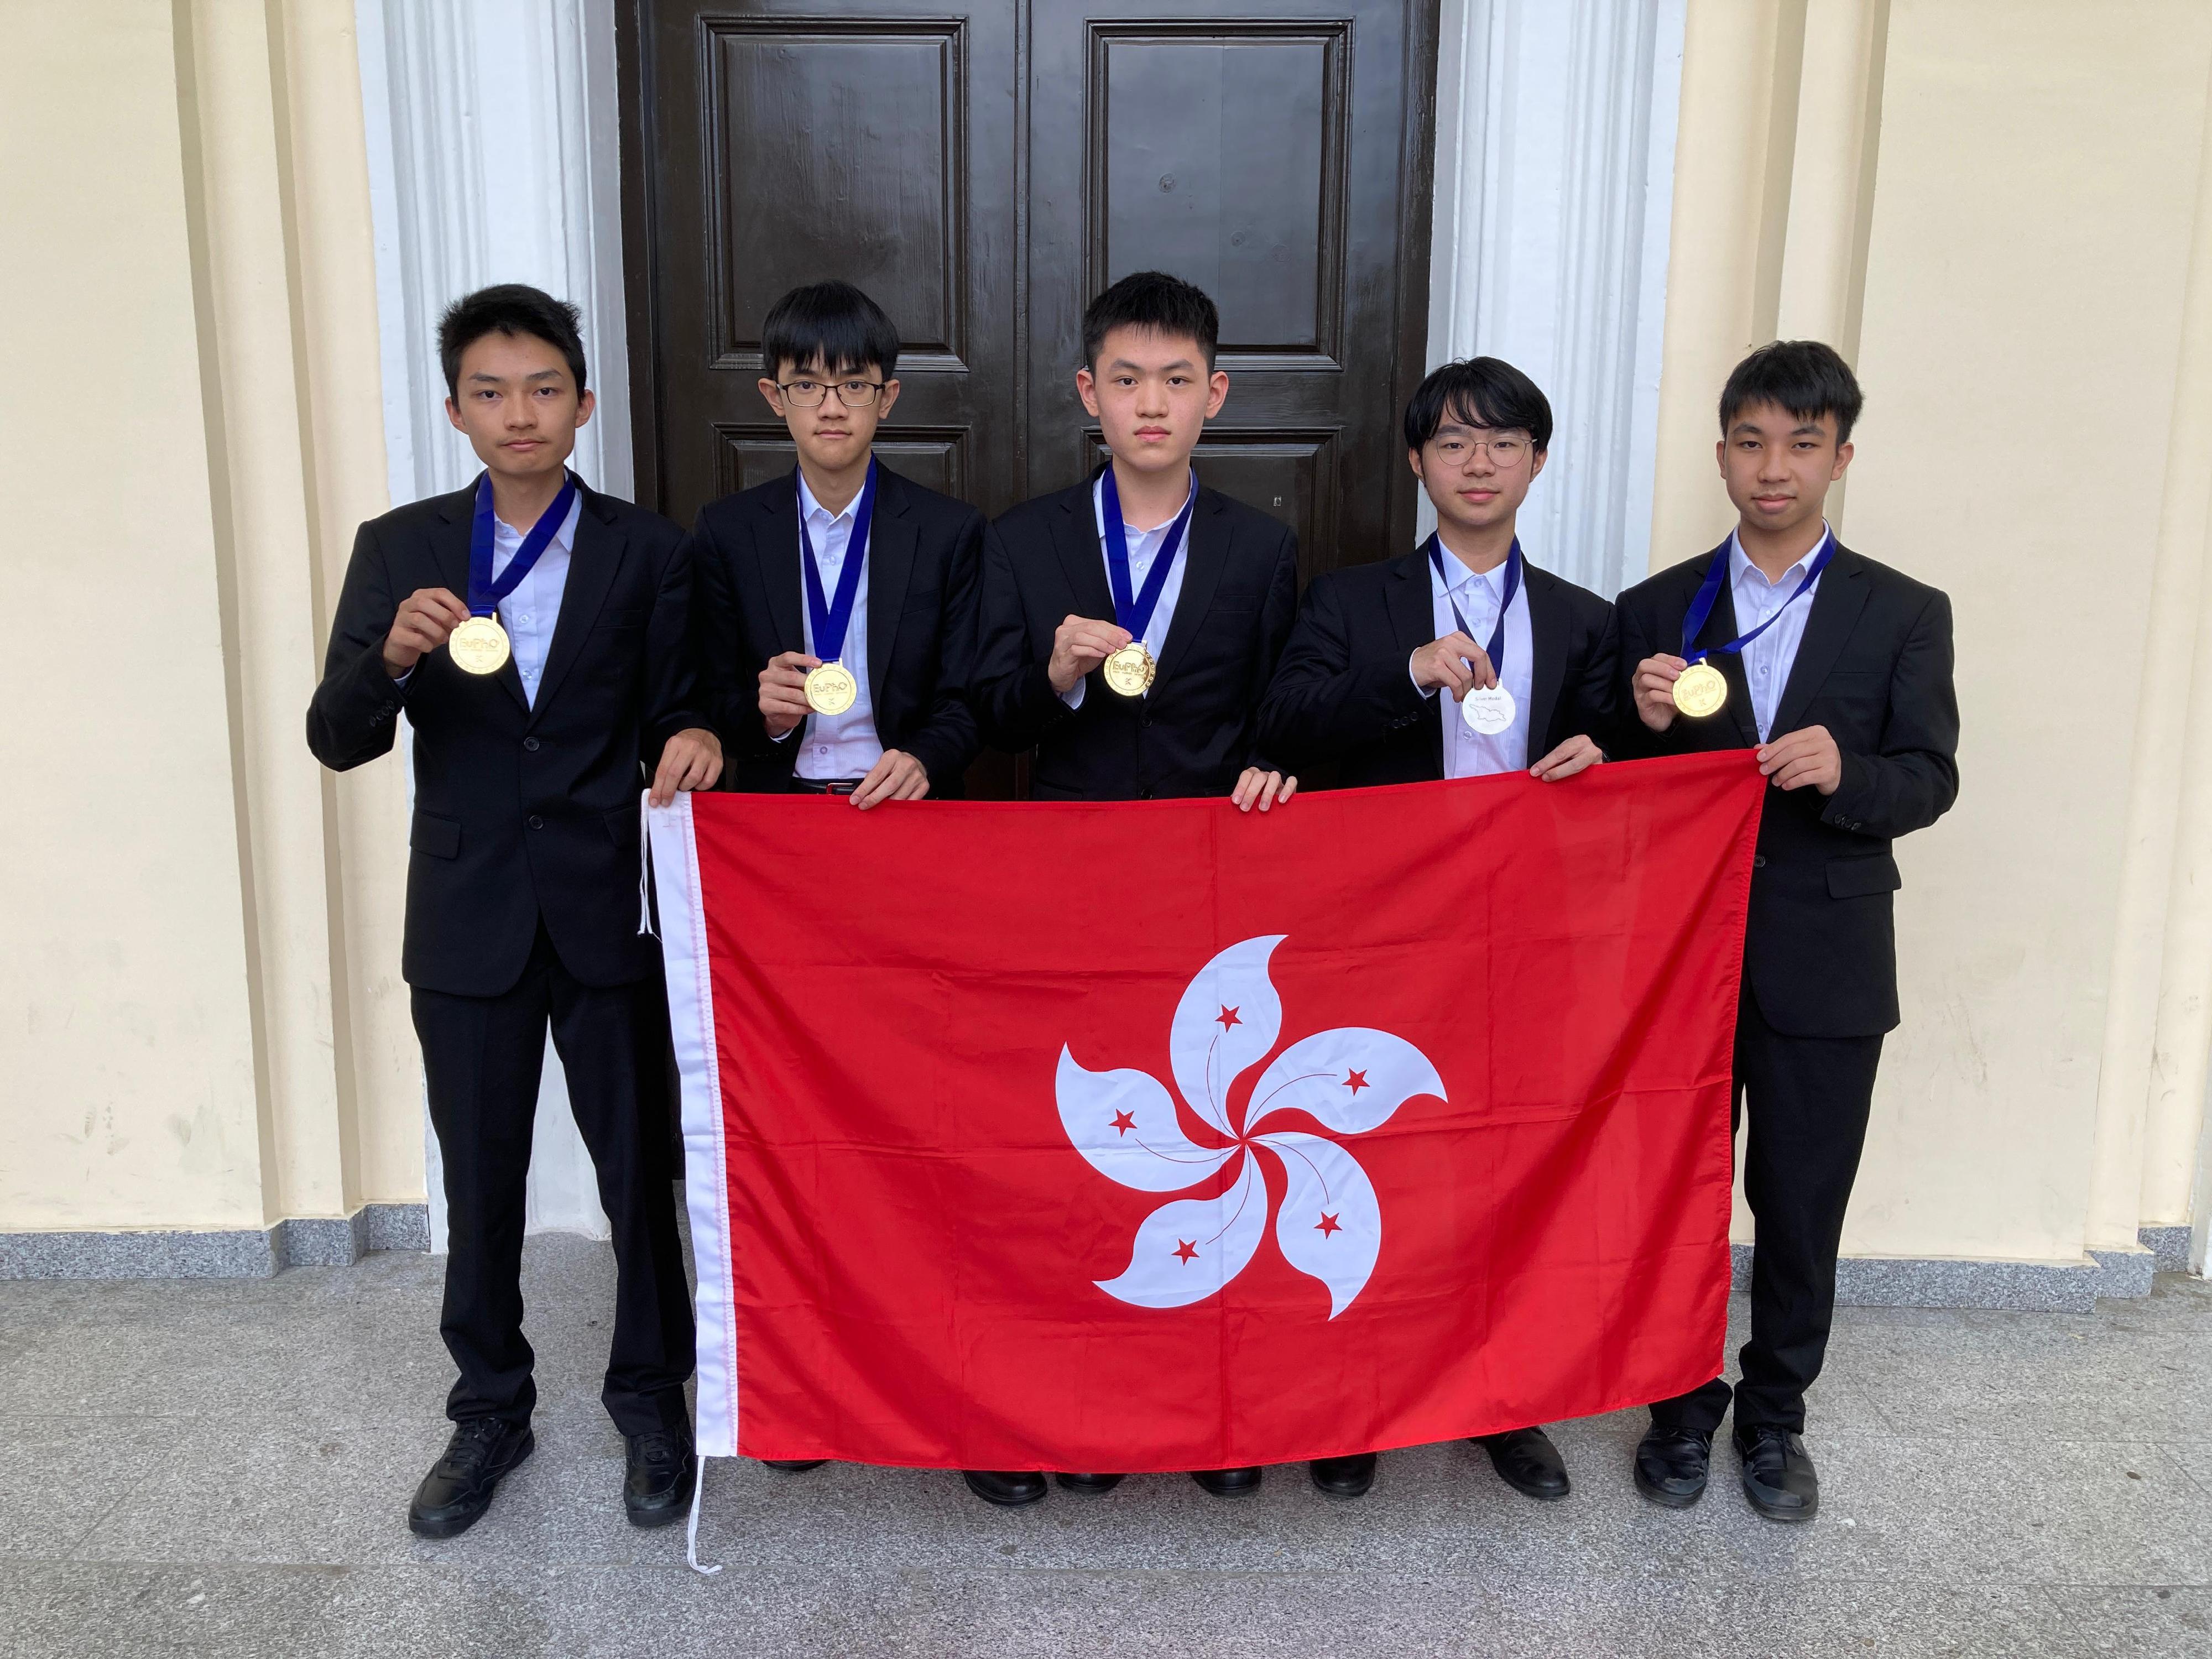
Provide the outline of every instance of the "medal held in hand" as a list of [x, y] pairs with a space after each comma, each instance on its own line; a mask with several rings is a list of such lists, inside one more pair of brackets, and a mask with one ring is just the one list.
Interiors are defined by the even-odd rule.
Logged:
[[1808, 592], [1834, 554], [1836, 543], [1832, 532], [1826, 532], [1813, 561], [1787, 598], [1759, 626], [1731, 641], [1706, 650], [1695, 649], [1694, 642], [1707, 622], [1729, 572], [1733, 536], [1713, 552], [1705, 577], [1685, 617], [1681, 654], [1688, 663], [1672, 685], [1672, 699], [1679, 713], [1689, 718], [1706, 718], [1724, 708], [1729, 693], [1726, 678], [1709, 659], [1718, 654], [1737, 653], [1777, 621], [1784, 611]]
[[562, 489], [550, 506], [539, 517], [495, 580], [493, 573], [495, 528], [491, 482], [488, 471], [479, 478], [471, 533], [468, 605], [472, 615], [453, 629], [447, 641], [448, 653], [454, 665], [472, 675], [495, 674], [511, 658], [511, 642], [496, 614], [497, 606], [529, 574], [568, 518], [578, 489], [573, 475], [565, 474]]
[[848, 711], [857, 700], [857, 678], [841, 661], [848, 631], [867, 549], [878, 475], [878, 464], [872, 459], [857, 507], [834, 596], [827, 594], [802, 509], [799, 517], [812, 652], [822, 661], [805, 677], [804, 692], [810, 708], [821, 716], [836, 716]]
[[1103, 665], [1103, 677], [1109, 690], [1124, 697], [1139, 697], [1149, 691], [1157, 676], [1157, 663], [1142, 641], [1158, 606], [1170, 568], [1189, 525], [1194, 507], [1197, 485], [1194, 471], [1187, 500], [1155, 554], [1140, 591], [1133, 591], [1126, 532], [1111, 463], [1101, 477], [1101, 509], [1104, 548], [1118, 625], [1133, 635], [1131, 641], [1109, 656]]
[[[1480, 736], [1498, 736], [1510, 730], [1517, 712], [1516, 702], [1503, 683], [1505, 617], [1522, 583], [1522, 556], [1516, 537], [1509, 549], [1503, 597], [1494, 629], [1484, 649], [1500, 683], [1492, 687], [1471, 689], [1460, 702], [1464, 723]], [[1455, 625], [1471, 640], [1472, 633], [1451, 594], [1438, 537], [1432, 534], [1426, 546], [1431, 562], [1443, 586]]]

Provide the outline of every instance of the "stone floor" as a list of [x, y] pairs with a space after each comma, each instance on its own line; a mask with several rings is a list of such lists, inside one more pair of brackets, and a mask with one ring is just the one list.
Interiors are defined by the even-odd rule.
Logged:
[[254, 1282], [0, 1283], [0, 1655], [168, 1656], [719, 1655], [2212, 1655], [2212, 1287], [2169, 1276], [2146, 1302], [2104, 1304], [2094, 1316], [1846, 1310], [1813, 1410], [1826, 1509], [1808, 1528], [1761, 1522], [1725, 1480], [1692, 1512], [1663, 1512], [1638, 1498], [1628, 1474], [1639, 1420], [1630, 1413], [1558, 1427], [1577, 1490], [1555, 1507], [1520, 1499], [1461, 1444], [1387, 1455], [1374, 1493], [1352, 1505], [1322, 1500], [1295, 1468], [1273, 1471], [1259, 1499], [1224, 1504], [1179, 1478], [1139, 1477], [1101, 1502], [1054, 1496], [1021, 1513], [987, 1510], [949, 1476], [837, 1467], [791, 1478], [744, 1462], [710, 1465], [701, 1551], [727, 1568], [711, 1580], [685, 1570], [682, 1530], [634, 1532], [620, 1513], [621, 1445], [595, 1403], [611, 1270], [603, 1247], [557, 1236], [532, 1242], [526, 1272], [543, 1389], [537, 1452], [472, 1534], [443, 1545], [414, 1540], [404, 1526], [406, 1496], [442, 1440], [447, 1364], [434, 1333], [439, 1262], [398, 1254]]

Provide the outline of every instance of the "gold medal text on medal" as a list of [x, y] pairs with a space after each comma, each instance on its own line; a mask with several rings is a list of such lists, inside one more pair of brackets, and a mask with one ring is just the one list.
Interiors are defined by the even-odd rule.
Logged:
[[1674, 681], [1672, 689], [1673, 700], [1679, 712], [1690, 718], [1705, 718], [1723, 708], [1728, 697], [1728, 684], [1723, 675], [1709, 662], [1702, 661], [1686, 666]]
[[818, 714], [827, 716], [840, 715], [853, 708], [857, 697], [857, 683], [852, 673], [836, 662], [824, 662], [808, 672], [804, 682], [804, 691], [810, 708]]
[[509, 659], [511, 649], [508, 635], [495, 616], [472, 616], [453, 629], [447, 641], [449, 653], [456, 666], [476, 676], [496, 673]]
[[1119, 695], [1130, 698], [1144, 695], [1152, 684], [1158, 670], [1154, 659], [1141, 642], [1133, 641], [1108, 656], [1103, 665], [1103, 677], [1109, 688]]

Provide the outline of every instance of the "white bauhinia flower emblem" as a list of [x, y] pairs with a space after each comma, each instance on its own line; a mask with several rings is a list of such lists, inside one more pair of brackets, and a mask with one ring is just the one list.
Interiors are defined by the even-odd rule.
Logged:
[[1328, 1286], [1333, 1320], [1365, 1285], [1377, 1258], [1382, 1230], [1378, 1200], [1366, 1174], [1347, 1148], [1325, 1137], [1289, 1131], [1255, 1133], [1263, 1117], [1296, 1107], [1340, 1135], [1357, 1134], [1381, 1125], [1409, 1097], [1444, 1093], [1437, 1072], [1412, 1043], [1380, 1030], [1344, 1027], [1304, 1038], [1280, 1053], [1255, 1084], [1240, 1125], [1233, 1125], [1227, 1104], [1231, 1083], [1273, 1048], [1281, 1028], [1281, 1006], [1267, 970], [1281, 935], [1251, 938], [1219, 952], [1190, 981], [1172, 1018], [1170, 1059], [1182, 1100], [1231, 1144], [1201, 1147], [1183, 1134], [1170, 1091], [1144, 1070], [1087, 1071], [1063, 1045], [1056, 1077], [1056, 1103], [1070, 1142], [1102, 1175], [1137, 1191], [1170, 1192], [1200, 1184], [1230, 1167], [1230, 1185], [1216, 1197], [1176, 1200], [1154, 1211], [1138, 1228], [1127, 1270], [1097, 1286], [1123, 1302], [1157, 1309], [1190, 1305], [1219, 1291], [1251, 1261], [1267, 1223], [1269, 1199], [1255, 1153], [1265, 1147], [1285, 1170], [1286, 1191], [1275, 1227], [1279, 1245], [1290, 1265]]

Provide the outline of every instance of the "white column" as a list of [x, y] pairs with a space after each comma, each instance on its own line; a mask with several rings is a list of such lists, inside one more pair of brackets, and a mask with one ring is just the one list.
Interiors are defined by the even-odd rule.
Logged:
[[[633, 486], [621, 264], [619, 184], [612, 0], [356, 0], [369, 155], [392, 499], [402, 502], [462, 487], [479, 465], [442, 410], [447, 389], [434, 346], [438, 316], [453, 299], [493, 283], [527, 282], [579, 306], [597, 415], [581, 434], [573, 466], [592, 484], [626, 496]], [[588, 1155], [573, 1123], [561, 1068], [549, 1045], [531, 1175], [528, 1226], [608, 1237]], [[442, 1165], [425, 1119], [433, 1249], [445, 1245]]]
[[1477, 355], [1501, 356], [1525, 370], [1546, 391], [1556, 416], [1550, 461], [1522, 514], [1522, 541], [1536, 562], [1607, 595], [1647, 573], [1676, 118], [1686, 0], [1599, 0], [1565, 6], [1534, 0], [1445, 0], [1440, 23], [1430, 363]]

